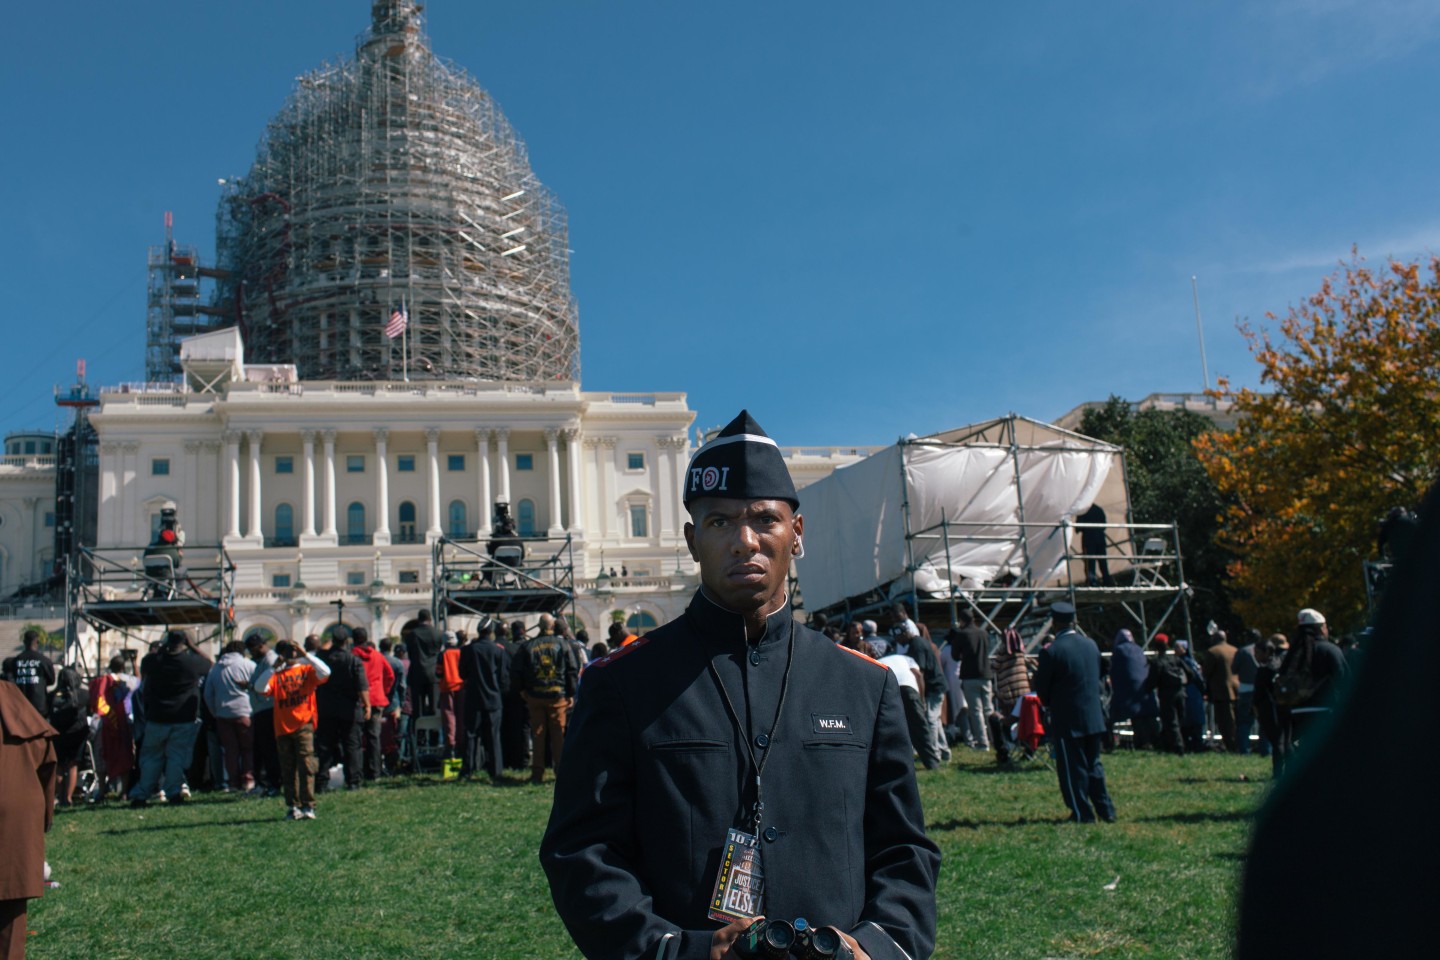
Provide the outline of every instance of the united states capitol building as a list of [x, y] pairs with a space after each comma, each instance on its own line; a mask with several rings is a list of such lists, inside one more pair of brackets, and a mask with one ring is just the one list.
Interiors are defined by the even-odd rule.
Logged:
[[[567, 228], [563, 208], [532, 173], [524, 146], [487, 93], [463, 71], [433, 54], [413, 3], [377, 0], [353, 56], [305, 75], [263, 136], [250, 172], [222, 187], [214, 265], [171, 237], [149, 253], [145, 382], [98, 388], [88, 415], [97, 455], [92, 544], [99, 551], [133, 549], [151, 542], [167, 504], [179, 513], [191, 564], [206, 550], [233, 566], [233, 619], [237, 636], [261, 629], [282, 637], [321, 631], [340, 616], [385, 637], [432, 604], [435, 544], [443, 540], [483, 542], [492, 535], [496, 503], [506, 503], [520, 535], [562, 546], [573, 569], [573, 618], [597, 640], [617, 618], [639, 633], [680, 613], [698, 581], [683, 538], [682, 475], [699, 436], [684, 393], [584, 391], [579, 375], [579, 311], [569, 285]], [[55, 569], [55, 457], [24, 446], [49, 442], [44, 435], [16, 434], [0, 468], [0, 596], [43, 579]], [[869, 453], [868, 449], [787, 450], [799, 486]], [[103, 647], [128, 642], [107, 631]]]

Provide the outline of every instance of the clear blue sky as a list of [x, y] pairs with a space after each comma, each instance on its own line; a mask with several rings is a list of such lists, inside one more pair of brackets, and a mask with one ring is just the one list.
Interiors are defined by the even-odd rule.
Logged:
[[[881, 443], [1014, 411], [1049, 420], [1081, 401], [1202, 387], [1189, 277], [1198, 275], [1211, 372], [1253, 384], [1255, 368], [1234, 325], [1302, 300], [1355, 244], [1369, 259], [1414, 258], [1440, 248], [1435, 172], [1440, 136], [1431, 105], [1440, 83], [1440, 6], [1428, 0], [1269, 0], [1263, 3], [1031, 2], [1017, 4], [828, 2], [632, 2], [431, 0], [425, 14], [432, 45], [489, 89], [528, 144], [535, 171], [568, 208], [586, 390], [686, 390], [701, 425], [722, 425], [743, 405], [783, 444]], [[163, 211], [174, 210], [177, 239], [212, 252], [218, 178], [246, 172], [263, 129], [301, 74], [350, 51], [369, 20], [369, 0], [85, 3], [11, 5], [3, 67], [3, 256], [8, 361], [0, 385], [0, 429], [56, 425], [51, 385], [70, 382], [77, 356], [88, 358], [92, 381], [109, 384], [143, 377], [145, 251], [163, 240]]]

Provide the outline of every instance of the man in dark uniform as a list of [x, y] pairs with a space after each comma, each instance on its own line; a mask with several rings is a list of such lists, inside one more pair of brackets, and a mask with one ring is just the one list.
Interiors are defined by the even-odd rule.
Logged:
[[362, 732], [372, 713], [368, 680], [362, 662], [348, 650], [351, 638], [350, 628], [342, 623], [335, 625], [320, 645], [317, 655], [331, 670], [329, 681], [315, 689], [318, 718], [315, 745], [318, 758], [315, 792], [324, 792], [328, 786], [331, 768], [343, 763], [345, 784], [348, 789], [360, 788], [363, 777]]
[[444, 645], [443, 634], [433, 625], [430, 611], [421, 609], [412, 625], [406, 624], [407, 629], [402, 628], [402, 634], [409, 656], [409, 667], [407, 682], [412, 704], [412, 712], [415, 720], [436, 713], [438, 659]]
[[802, 553], [798, 497], [778, 448], [744, 412], [694, 455], [685, 476], [686, 539], [703, 581], [683, 616], [587, 667], [557, 780], [555, 800], [540, 855], [558, 912], [583, 954], [593, 958], [703, 958], [735, 956], [731, 945], [757, 915], [836, 927], [859, 959], [928, 958], [934, 946], [938, 849], [925, 834], [909, 735], [896, 682], [889, 670], [795, 622], [785, 591], [791, 558]]
[[473, 776], [483, 768], [493, 781], [500, 781], [502, 773], [501, 722], [504, 696], [510, 689], [509, 663], [506, 653], [496, 641], [493, 621], [483, 624], [476, 639], [461, 649], [459, 670], [464, 684], [464, 725], [466, 744], [462, 764], [461, 776]]
[[1117, 813], [1106, 788], [1103, 767], [1100, 758], [1105, 721], [1101, 705], [1101, 655], [1095, 642], [1081, 633], [1075, 626], [1075, 607], [1059, 601], [1051, 606], [1051, 616], [1057, 635], [1053, 643], [1041, 650], [1033, 689], [1049, 712], [1048, 730], [1055, 747], [1057, 773], [1062, 795], [1074, 821], [1091, 824], [1098, 815], [1101, 820], [1113, 823]]

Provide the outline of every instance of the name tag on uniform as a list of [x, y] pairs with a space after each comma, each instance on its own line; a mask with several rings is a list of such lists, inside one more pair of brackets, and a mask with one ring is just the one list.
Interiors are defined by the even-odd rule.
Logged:
[[812, 714], [812, 732], [816, 734], [846, 736], [854, 736], [848, 715], [838, 715]]
[[758, 837], [730, 827], [722, 850], [720, 867], [708, 914], [709, 918], [727, 923], [759, 916], [762, 911], [764, 880], [758, 850]]

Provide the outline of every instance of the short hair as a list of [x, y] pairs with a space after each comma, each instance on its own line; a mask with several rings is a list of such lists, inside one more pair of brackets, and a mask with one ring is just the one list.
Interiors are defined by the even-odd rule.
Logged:
[[417, 615], [417, 621], [421, 623], [427, 623], [431, 622], [431, 615], [428, 609], [421, 609]]
[[222, 653], [228, 654], [233, 653], [242, 654], [246, 651], [245, 643], [240, 640], [232, 640], [223, 647]]
[[351, 638], [351, 628], [342, 623], [338, 623], [331, 630], [330, 637], [335, 646], [342, 649], [347, 645]]
[[189, 636], [184, 630], [176, 629], [172, 629], [167, 632], [164, 644], [166, 648], [173, 649], [183, 646], [189, 641]]
[[458, 642], [462, 645], [467, 642], [469, 638], [467, 632], [462, 629], [456, 629], [454, 632]]
[[866, 619], [862, 621], [862, 630], [867, 635], [874, 635], [878, 633], [878, 626], [875, 620]]
[[389, 653], [391, 650], [393, 645], [391, 640], [388, 636], [380, 640], [378, 646], [379, 650], [383, 653]]
[[370, 637], [365, 627], [355, 627], [352, 631], [352, 642], [356, 645], [368, 645]]
[[125, 660], [122, 656], [116, 655], [111, 658], [108, 665], [108, 669], [112, 672], [120, 673], [124, 671], [125, 667]]
[[39, 645], [39, 632], [33, 629], [27, 629], [23, 635], [23, 642], [26, 647], [34, 647]]
[[608, 629], [609, 635], [613, 637], [619, 635], [623, 636], [624, 628], [619, 621], [611, 623]]

